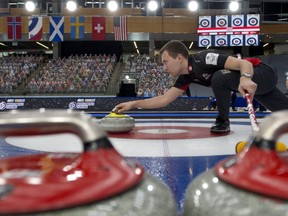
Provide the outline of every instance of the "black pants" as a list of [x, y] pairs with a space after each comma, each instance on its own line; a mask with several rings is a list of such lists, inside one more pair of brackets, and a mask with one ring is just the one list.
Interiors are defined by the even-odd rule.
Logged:
[[[257, 89], [254, 98], [265, 107], [271, 111], [276, 111], [288, 109], [288, 98], [276, 87], [278, 80], [278, 76], [276, 71], [275, 71], [268, 65], [261, 63], [260, 65], [254, 68], [254, 75], [252, 79], [257, 85]], [[225, 120], [229, 119], [229, 112], [231, 97], [231, 91], [238, 91], [240, 75], [239, 71], [219, 70], [213, 74], [211, 85], [215, 96], [217, 101], [218, 112], [219, 112], [218, 116]]]

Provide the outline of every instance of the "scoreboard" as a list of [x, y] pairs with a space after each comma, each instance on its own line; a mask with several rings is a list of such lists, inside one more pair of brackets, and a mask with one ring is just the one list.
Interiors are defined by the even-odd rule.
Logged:
[[201, 47], [213, 46], [217, 47], [230, 46], [259, 46], [260, 21], [260, 14], [242, 14], [240, 15], [226, 15], [204, 16], [199, 16], [198, 23], [197, 34], [198, 32], [198, 46]]

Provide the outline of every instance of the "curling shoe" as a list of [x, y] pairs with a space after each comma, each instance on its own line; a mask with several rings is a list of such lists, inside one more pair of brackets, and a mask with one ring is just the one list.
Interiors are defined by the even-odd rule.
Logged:
[[210, 129], [210, 132], [213, 133], [226, 133], [230, 132], [230, 124], [229, 120], [223, 120], [222, 118], [218, 117], [217, 117], [215, 122]]

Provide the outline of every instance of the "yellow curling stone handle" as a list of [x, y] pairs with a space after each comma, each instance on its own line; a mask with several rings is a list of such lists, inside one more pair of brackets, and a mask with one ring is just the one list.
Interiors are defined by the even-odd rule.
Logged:
[[[246, 141], [241, 141], [237, 143], [235, 147], [235, 152], [238, 153], [242, 152], [244, 149], [248, 144], [248, 142]], [[276, 142], [276, 151], [279, 152], [283, 152], [287, 151], [287, 148], [285, 144], [281, 142]]]
[[128, 115], [124, 114], [118, 114], [114, 112], [112, 112], [106, 117], [113, 118], [125, 118], [130, 117]]

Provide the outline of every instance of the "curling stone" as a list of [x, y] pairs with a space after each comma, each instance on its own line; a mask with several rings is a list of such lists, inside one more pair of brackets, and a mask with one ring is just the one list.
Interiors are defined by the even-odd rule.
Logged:
[[120, 114], [113, 112], [110, 113], [110, 114], [101, 119], [101, 123], [100, 124], [103, 130], [109, 133], [127, 133], [131, 131], [135, 126], [135, 119], [130, 116], [126, 114]]
[[92, 117], [80, 112], [58, 110], [24, 111], [14, 111], [8, 112], [0, 118], [0, 136], [33, 136], [63, 133], [71, 133], [78, 136], [83, 146], [83, 152], [78, 153], [58, 152], [46, 152], [23, 156], [12, 157], [5, 159], [0, 159], [0, 196], [0, 215], [11, 216], [19, 215], [40, 216], [83, 216], [94, 215], [117, 216], [131, 215], [136, 216], [153, 216], [158, 215], [177, 216], [176, 202], [170, 189], [160, 181], [147, 173], [139, 162], [122, 157], [113, 146], [106, 134]]
[[285, 153], [278, 153], [276, 141], [281, 136], [288, 131], [288, 111], [282, 111], [280, 112], [275, 112], [262, 123], [247, 149], [233, 156], [220, 161], [215, 167], [201, 174], [193, 181], [189, 185], [186, 191], [184, 205], [183, 216], [229, 216], [233, 215], [274, 216], [279, 216], [288, 215], [288, 155]]

